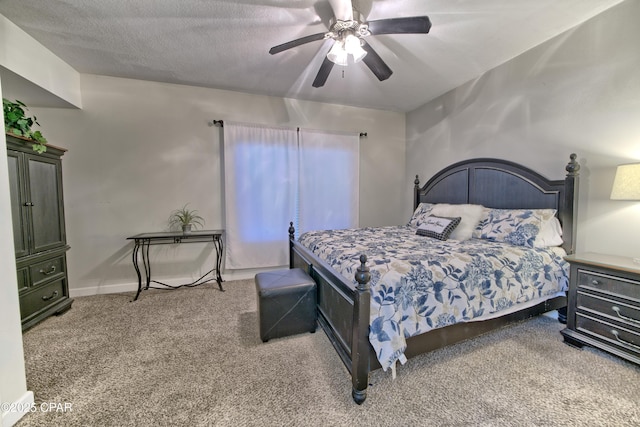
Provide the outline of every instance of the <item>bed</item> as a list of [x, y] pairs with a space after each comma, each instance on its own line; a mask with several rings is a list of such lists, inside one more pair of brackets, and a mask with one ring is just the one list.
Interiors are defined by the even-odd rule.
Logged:
[[[449, 318], [442, 313], [432, 313], [435, 308], [417, 307], [423, 325], [410, 326], [397, 333], [397, 321], [388, 323], [385, 331], [398, 334], [390, 339], [377, 321], [380, 308], [388, 308], [385, 293], [391, 285], [381, 284], [381, 273], [403, 283], [410, 280], [389, 272], [389, 256], [398, 256], [391, 261], [394, 265], [405, 263], [398, 270], [409, 270], [420, 264], [436, 266], [440, 271], [421, 273], [454, 276], [463, 286], [472, 287], [470, 280], [461, 270], [438, 262], [445, 253], [456, 252], [463, 258], [475, 259], [475, 247], [485, 242], [491, 246], [492, 262], [517, 263], [519, 258], [532, 255], [513, 255], [515, 261], [508, 261], [509, 256], [498, 252], [498, 242], [480, 239], [481, 227], [473, 231], [475, 238], [456, 246], [456, 241], [414, 237], [418, 223], [411, 223], [417, 218], [427, 218], [422, 213], [431, 215], [433, 208], [482, 205], [483, 214], [519, 210], [554, 213], [562, 228], [561, 251], [531, 246], [538, 263], [536, 269], [549, 278], [562, 282], [562, 255], [573, 253], [575, 248], [575, 220], [579, 167], [575, 154], [571, 154], [564, 180], [549, 180], [531, 169], [510, 161], [483, 158], [463, 161], [444, 168], [421, 186], [417, 175], [414, 185], [413, 217], [408, 225], [344, 231], [337, 230], [306, 233], [297, 240], [292, 224], [289, 229], [290, 253], [290, 268], [303, 268], [314, 280], [318, 288], [318, 321], [352, 376], [352, 398], [358, 405], [365, 401], [370, 371], [381, 368], [394, 368], [396, 360], [402, 363], [413, 357], [484, 333], [502, 326], [553, 310], [558, 310], [561, 322], [566, 302], [565, 292], [546, 290], [546, 283], [533, 290], [526, 284], [523, 290], [512, 290], [511, 281], [496, 279], [499, 287], [508, 281], [509, 292], [520, 294], [523, 304], [507, 303], [508, 311], [500, 310], [500, 304], [486, 302], [481, 308], [455, 309], [458, 320], [434, 321]], [[452, 306], [460, 299], [479, 300], [465, 296], [440, 280], [437, 291], [430, 294], [446, 306]], [[421, 261], [413, 259], [414, 244], [436, 248], [430, 259]], [[382, 241], [381, 235], [396, 241], [398, 248], [380, 248], [375, 244], [368, 246], [361, 242]], [[396, 348], [382, 350], [376, 337], [382, 337], [382, 341], [393, 341]], [[476, 287], [480, 299], [483, 293], [493, 293], [480, 284]], [[520, 266], [511, 266], [517, 275], [522, 275]], [[399, 313], [404, 322], [413, 315]], [[421, 280], [419, 274], [411, 279], [416, 283]], [[338, 249], [346, 249], [347, 254], [340, 255]], [[332, 240], [342, 235], [343, 240]]]

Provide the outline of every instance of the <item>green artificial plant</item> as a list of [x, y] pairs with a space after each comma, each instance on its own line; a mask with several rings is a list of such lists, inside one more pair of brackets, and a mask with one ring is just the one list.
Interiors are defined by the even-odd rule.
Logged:
[[172, 212], [169, 221], [170, 226], [180, 226], [182, 230], [186, 232], [190, 231], [192, 227], [197, 228], [198, 226], [202, 227], [205, 222], [203, 218], [199, 215], [197, 210], [188, 209], [188, 203], [185, 206]]
[[46, 145], [47, 141], [39, 130], [35, 131], [31, 130], [33, 125], [39, 125], [35, 116], [33, 118], [26, 116], [25, 111], [29, 109], [24, 103], [18, 100], [12, 102], [3, 97], [3, 107], [5, 131], [12, 134], [30, 139], [34, 141], [33, 150], [39, 153], [46, 152]]

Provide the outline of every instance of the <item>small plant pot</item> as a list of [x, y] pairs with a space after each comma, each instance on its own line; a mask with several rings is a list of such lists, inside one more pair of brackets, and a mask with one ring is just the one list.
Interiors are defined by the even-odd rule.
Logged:
[[190, 234], [192, 231], [192, 224], [185, 224], [181, 226], [183, 227], [182, 228], [183, 234]]

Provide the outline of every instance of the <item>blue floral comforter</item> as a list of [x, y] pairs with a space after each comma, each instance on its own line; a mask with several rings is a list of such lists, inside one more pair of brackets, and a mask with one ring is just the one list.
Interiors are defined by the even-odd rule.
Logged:
[[465, 241], [442, 241], [416, 234], [416, 228], [412, 226], [385, 227], [306, 232], [298, 240], [355, 285], [354, 275], [359, 264], [359, 255], [367, 254], [371, 277], [370, 341], [384, 370], [397, 362], [405, 363], [406, 338], [459, 322], [469, 321], [482, 315], [493, 313], [536, 298], [555, 294], [568, 288], [568, 263], [550, 249], [528, 248], [480, 239], [472, 239]]

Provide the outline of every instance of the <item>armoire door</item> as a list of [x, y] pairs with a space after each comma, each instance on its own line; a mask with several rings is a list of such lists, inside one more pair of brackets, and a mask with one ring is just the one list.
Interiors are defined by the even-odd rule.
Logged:
[[31, 225], [32, 253], [36, 253], [65, 245], [65, 232], [64, 225], [61, 169], [59, 160], [27, 154], [28, 186], [28, 214]]
[[25, 187], [25, 178], [21, 161], [22, 159], [22, 154], [15, 151], [7, 150], [10, 191], [11, 210], [13, 227], [14, 243], [16, 258], [22, 257], [29, 254], [29, 232], [28, 221], [25, 210], [26, 209], [24, 197]]

